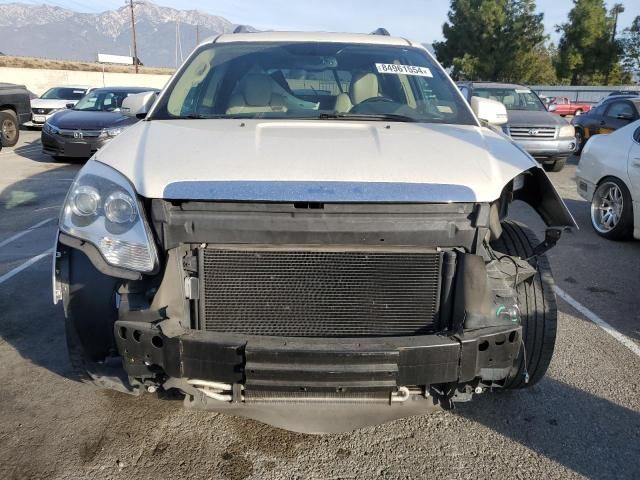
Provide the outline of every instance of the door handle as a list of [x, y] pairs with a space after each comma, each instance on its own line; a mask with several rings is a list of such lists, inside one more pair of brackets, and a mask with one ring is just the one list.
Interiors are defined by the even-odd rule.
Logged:
[[604, 126], [606, 122], [603, 120], [601, 120], [599, 124], [602, 126]]
[[632, 165], [635, 167], [640, 168], [640, 157], [634, 157], [632, 160]]

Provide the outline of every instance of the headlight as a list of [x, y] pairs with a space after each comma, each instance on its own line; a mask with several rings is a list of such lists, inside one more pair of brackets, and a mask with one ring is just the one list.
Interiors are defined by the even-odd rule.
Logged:
[[124, 129], [120, 127], [116, 127], [118, 128], [112, 128], [104, 129], [102, 133], [103, 135], [109, 138], [112, 138], [120, 134]]
[[559, 137], [562, 138], [575, 137], [575, 128], [571, 125], [566, 125], [559, 128]]
[[79, 172], [68, 193], [60, 217], [60, 230], [72, 236], [86, 241], [96, 246], [108, 264], [113, 266], [145, 273], [153, 272], [158, 264], [156, 247], [141, 204], [132, 186], [127, 179], [114, 169], [96, 161], [89, 161]]
[[43, 126], [43, 131], [50, 134], [59, 134], [60, 130], [56, 127], [52, 125], [48, 122], [46, 122]]

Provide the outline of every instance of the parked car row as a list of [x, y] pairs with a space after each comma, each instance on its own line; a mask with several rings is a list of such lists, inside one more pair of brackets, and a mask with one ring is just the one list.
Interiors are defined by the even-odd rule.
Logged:
[[56, 158], [67, 157], [90, 157], [97, 149], [124, 129], [140, 119], [126, 115], [121, 110], [123, 100], [131, 94], [149, 93], [155, 98], [159, 90], [154, 88], [142, 87], [110, 87], [100, 88], [83, 85], [58, 86], [48, 90], [38, 98], [21, 85], [0, 83], [0, 146], [15, 146], [19, 139], [21, 125], [30, 128], [42, 128], [42, 137], [43, 151]]
[[139, 120], [128, 112], [123, 111], [123, 101], [132, 94], [146, 94], [153, 98], [160, 90], [143, 87], [107, 87], [94, 89], [75, 104], [52, 116], [44, 123], [41, 136], [43, 151], [57, 159], [62, 158], [89, 158], [103, 145]]

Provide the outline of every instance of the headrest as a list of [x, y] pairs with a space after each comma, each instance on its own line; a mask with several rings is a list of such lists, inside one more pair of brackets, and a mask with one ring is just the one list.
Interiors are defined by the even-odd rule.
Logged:
[[266, 106], [270, 104], [272, 95], [272, 88], [271, 79], [268, 75], [260, 73], [250, 73], [244, 79], [243, 90], [243, 94], [245, 101], [248, 106]]
[[351, 82], [349, 95], [353, 104], [356, 105], [370, 98], [377, 97], [379, 93], [378, 77], [373, 73], [362, 73], [355, 76]]

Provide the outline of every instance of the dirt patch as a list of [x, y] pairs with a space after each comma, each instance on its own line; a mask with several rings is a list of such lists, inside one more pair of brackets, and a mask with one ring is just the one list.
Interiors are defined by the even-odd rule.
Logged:
[[[0, 56], [0, 67], [21, 68], [78, 71], [90, 71], [103, 72], [103, 64], [88, 62], [81, 62], [58, 60], [30, 57]], [[114, 73], [135, 73], [135, 66], [126, 66], [104, 65], [104, 71]], [[170, 75], [174, 73], [174, 69], [161, 68], [139, 67], [139, 72], [145, 74], [159, 74]]]
[[230, 480], [242, 480], [250, 476], [254, 471], [253, 463], [245, 454], [245, 449], [240, 442], [235, 442], [230, 445], [220, 456], [221, 461], [218, 466], [220, 473], [226, 478]]
[[245, 450], [250, 449], [258, 452], [266, 456], [270, 456], [279, 459], [290, 459], [297, 456], [299, 448], [304, 447], [308, 449], [320, 442], [322, 437], [287, 431], [248, 419], [237, 417], [229, 417], [229, 423], [233, 425], [233, 429], [239, 439], [239, 442]]

